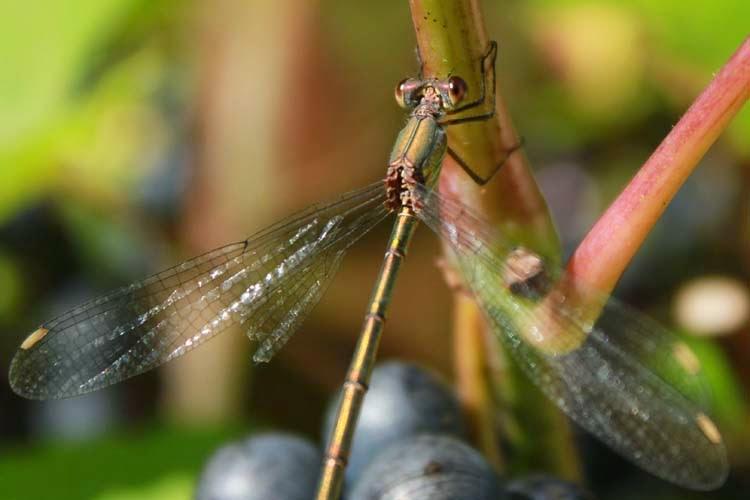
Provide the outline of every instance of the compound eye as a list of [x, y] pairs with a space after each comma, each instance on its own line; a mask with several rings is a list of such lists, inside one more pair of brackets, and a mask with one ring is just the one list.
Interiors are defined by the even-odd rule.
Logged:
[[417, 94], [422, 85], [422, 82], [411, 78], [407, 78], [398, 83], [395, 90], [395, 98], [399, 106], [403, 108], [413, 108], [418, 102], [418, 98]]
[[448, 81], [448, 95], [452, 106], [457, 105], [464, 97], [467, 91], [467, 85], [465, 81], [461, 78], [457, 76], [451, 76]]
[[405, 85], [408, 79], [404, 79], [398, 83], [395, 89], [395, 98], [397, 103], [400, 107], [405, 108], [406, 106], [404, 100]]

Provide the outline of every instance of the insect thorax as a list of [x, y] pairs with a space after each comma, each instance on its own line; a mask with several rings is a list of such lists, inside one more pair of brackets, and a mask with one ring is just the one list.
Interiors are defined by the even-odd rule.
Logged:
[[416, 184], [423, 184], [430, 187], [434, 185], [438, 177], [442, 160], [445, 154], [447, 144], [445, 132], [434, 116], [420, 116], [412, 115], [398, 136], [390, 158], [386, 180], [387, 200], [386, 204], [390, 209], [395, 210], [402, 206], [410, 206], [417, 211], [419, 209], [413, 205], [414, 200], [413, 189]]

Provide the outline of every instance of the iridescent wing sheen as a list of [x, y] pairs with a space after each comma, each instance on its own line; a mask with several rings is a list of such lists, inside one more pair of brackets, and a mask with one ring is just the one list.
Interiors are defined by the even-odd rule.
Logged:
[[225, 246], [81, 305], [41, 326], [24, 341], [12, 361], [9, 378], [13, 390], [24, 397], [42, 399], [70, 397], [99, 389], [152, 369], [185, 353], [235, 325], [241, 325], [258, 344], [253, 359], [266, 362], [290, 336], [317, 302], [337, 269], [346, 250], [387, 215], [384, 185], [380, 182], [345, 195], [333, 203], [313, 206], [271, 226], [244, 241]]
[[[562, 410], [581, 426], [628, 459], [657, 476], [693, 489], [712, 489], [724, 482], [728, 469], [725, 448], [718, 430], [698, 401], [705, 399], [707, 391], [699, 361], [683, 341], [633, 309], [603, 294], [588, 290], [586, 294], [604, 312], [593, 322], [585, 312], [575, 308], [553, 287], [548, 287], [546, 296], [532, 281], [517, 283], [511, 288], [507, 277], [519, 274], [510, 262], [518, 248], [499, 239], [486, 223], [457, 201], [420, 187], [417, 193], [424, 207], [417, 215], [453, 248], [464, 281], [488, 319], [492, 329], [527, 375]], [[548, 274], [560, 279], [564, 274], [547, 269]]]

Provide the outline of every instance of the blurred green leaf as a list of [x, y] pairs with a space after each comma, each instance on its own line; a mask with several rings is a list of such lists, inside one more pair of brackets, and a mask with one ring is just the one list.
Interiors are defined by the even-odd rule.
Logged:
[[2, 499], [7, 500], [20, 499], [29, 500], [109, 498], [189, 498], [189, 496], [153, 496], [160, 492], [178, 495], [185, 492], [186, 482], [190, 483], [189, 491], [203, 464], [213, 451], [227, 441], [240, 435], [241, 431], [234, 425], [218, 429], [185, 429], [162, 427], [139, 433], [119, 434], [84, 443], [55, 443], [15, 449], [5, 449], [0, 457], [0, 476], [2, 480]]
[[0, 253], [0, 322], [11, 317], [19, 303], [23, 292], [23, 281], [16, 266], [14, 261], [7, 255]]
[[703, 0], [629, 0], [625, 2], [608, 0], [623, 5], [632, 5], [636, 11], [643, 15], [653, 35], [658, 36], [658, 43], [673, 55], [700, 66], [707, 71], [713, 71], [726, 60], [742, 42], [748, 33], [748, 19], [750, 19], [750, 3], [745, 0], [716, 0], [708, 3]]
[[[135, 0], [71, 0], [66, 2], [9, 2], [4, 5], [3, 14], [0, 18], [0, 60], [4, 61], [0, 81], [0, 107], [4, 110], [0, 119], [0, 151], [24, 134], [43, 128], [47, 122], [64, 111], [68, 103], [66, 97], [94, 43], [107, 31]], [[45, 36], [28, 36], [41, 33]]]
[[748, 19], [750, 19], [750, 3], [745, 0], [716, 0], [709, 2], [702, 0], [535, 0], [531, 4], [548, 8], [599, 5], [610, 5], [629, 10], [640, 16], [643, 22], [655, 38], [653, 42], [668, 51], [674, 56], [702, 65], [705, 69], [710, 70], [723, 62], [739, 45], [748, 34]]
[[[55, 190], [72, 190], [78, 198], [109, 205], [128, 195], [127, 187], [142, 169], [131, 167], [148, 163], [148, 157], [164, 143], [165, 135], [162, 119], [151, 101], [165, 75], [165, 60], [159, 50], [146, 46], [123, 55], [82, 94], [76, 90], [83, 73], [91, 72], [91, 60], [104, 58], [96, 50], [109, 30], [121, 24], [131, 13], [138, 0], [110, 0], [106, 2], [77, 0], [45, 9], [19, 4], [0, 23], [8, 24], [10, 30], [0, 31], [0, 37], [7, 36], [7, 44], [0, 44], [0, 57], [5, 55], [0, 87], [0, 104], [4, 111], [0, 119], [0, 169], [3, 181], [0, 185], [0, 222], [32, 199]], [[30, 44], [19, 44], [30, 37], [17, 29], [33, 20], [33, 33], [45, 33]]]
[[[685, 335], [682, 337], [700, 360], [707, 381], [712, 393], [712, 411], [722, 425], [724, 431], [736, 436], [744, 428], [747, 408], [747, 402], [743, 396], [744, 391], [740, 382], [736, 377], [730, 363], [725, 354], [714, 340]], [[727, 438], [727, 442], [732, 443], [733, 439]]]
[[193, 493], [196, 479], [190, 475], [184, 474], [171, 474], [150, 483], [138, 486], [105, 493], [97, 497], [97, 500], [187, 500], [193, 497]]
[[151, 157], [168, 139], [162, 118], [147, 102], [163, 75], [163, 60], [158, 52], [146, 48], [131, 56], [109, 72], [92, 93], [81, 99], [78, 105], [48, 120], [45, 128], [4, 149], [0, 147], [0, 165], [3, 181], [0, 185], [0, 222], [29, 200], [46, 192], [56, 190], [71, 193], [79, 200], [87, 200], [105, 207], [120, 204], [130, 194], [127, 188], [142, 174]]
[[[707, 2], [700, 0], [629, 0], [646, 19], [653, 34], [657, 36], [665, 57], [673, 57], [703, 71], [705, 75], [713, 75], [730, 57], [748, 35], [748, 21], [750, 17], [750, 3], [746, 0], [722, 0]], [[726, 135], [732, 145], [744, 155], [750, 155], [750, 109], [746, 105], [729, 126]]]
[[[748, 36], [747, 21], [750, 17], [750, 2], [743, 0], [718, 0], [710, 3], [700, 0], [537, 0], [529, 4], [525, 25], [547, 65], [546, 70], [560, 71], [559, 75], [530, 96], [521, 112], [531, 110], [544, 117], [539, 134], [570, 147], [606, 136], [628, 125], [634, 125], [659, 109], [657, 96], [665, 96], [675, 112], [682, 112]], [[746, 106], [728, 127], [725, 136], [736, 150], [745, 155], [750, 154], [750, 109]], [[632, 63], [622, 65], [630, 56]], [[607, 78], [614, 78], [615, 86]]]

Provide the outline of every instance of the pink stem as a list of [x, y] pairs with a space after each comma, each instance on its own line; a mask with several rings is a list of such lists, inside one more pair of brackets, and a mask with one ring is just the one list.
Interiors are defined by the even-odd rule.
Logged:
[[584, 283], [601, 291], [610, 292], [633, 256], [670, 201], [709, 148], [750, 96], [750, 37], [744, 42], [688, 110], [619, 196], [593, 227], [568, 263], [568, 271], [574, 283]]

